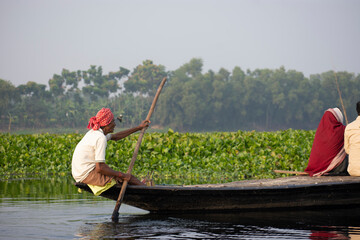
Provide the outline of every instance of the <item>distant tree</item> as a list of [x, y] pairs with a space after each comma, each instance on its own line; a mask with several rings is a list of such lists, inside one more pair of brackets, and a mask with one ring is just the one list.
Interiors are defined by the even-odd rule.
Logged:
[[266, 82], [262, 79], [267, 79], [269, 74], [271, 73], [271, 70], [265, 69], [261, 70], [257, 68], [254, 72], [248, 71], [247, 75], [244, 80], [244, 94], [242, 100], [242, 104], [244, 105], [244, 109], [246, 113], [245, 118], [246, 116], [246, 126], [251, 129], [256, 129], [265, 125], [266, 107], [268, 103], [269, 96], [267, 96], [267, 87]]
[[273, 130], [291, 128], [315, 129], [326, 108], [338, 107], [343, 110], [340, 102], [336, 84], [337, 79], [349, 121], [356, 119], [355, 103], [360, 100], [360, 76], [353, 73], [330, 71], [305, 77], [302, 73], [282, 67], [278, 69], [259, 69], [243, 71], [240, 67], [235, 67], [231, 72], [222, 67], [218, 72], [211, 70], [202, 74], [203, 60], [194, 58], [174, 71], [166, 72], [164, 66], [155, 64], [149, 59], [136, 67], [130, 75], [130, 71], [121, 67], [115, 72], [104, 74], [101, 66], [92, 66], [87, 70], [70, 71], [64, 68], [60, 74], [54, 74], [49, 81], [49, 90], [42, 84], [31, 82], [15, 87], [8, 81], [0, 79], [0, 121], [2, 129], [6, 128], [13, 119], [12, 126], [33, 128], [54, 126], [71, 127], [86, 127], [89, 119], [102, 107], [110, 107], [116, 115], [122, 114], [124, 118], [123, 126], [133, 126], [145, 118], [153, 97], [162, 78], [167, 76], [168, 80], [159, 99], [153, 121], [155, 125], [160, 125], [182, 131], [202, 131], [262, 130]]
[[121, 67], [120, 66], [119, 71], [115, 72], [111, 72], [107, 75], [105, 75], [106, 80], [105, 87], [107, 90], [108, 88], [109, 93], [115, 93], [119, 90], [121, 90], [120, 81], [124, 78], [128, 77], [128, 75], [130, 72], [128, 69]]
[[[229, 87], [229, 82], [230, 73], [222, 67], [218, 73], [213, 75], [213, 77], [209, 78], [211, 82], [211, 88], [208, 88], [209, 93], [208, 94], [212, 97], [209, 103], [211, 107], [212, 111], [211, 117], [212, 127], [215, 128], [219, 125], [223, 125], [228, 124], [227, 118], [230, 117], [228, 113], [232, 112], [230, 108], [231, 108], [230, 104]], [[206, 76], [212, 75], [211, 73]]]
[[38, 84], [31, 81], [23, 85], [19, 85], [17, 88], [20, 95], [21, 99], [16, 106], [15, 110], [17, 114], [20, 124], [25, 127], [46, 127], [49, 122], [50, 109], [53, 105], [49, 104], [51, 97], [51, 93], [46, 90], [46, 85], [42, 84]]
[[229, 103], [228, 121], [229, 126], [235, 129], [244, 129], [244, 127], [247, 123], [246, 116], [246, 108], [244, 104], [244, 98], [246, 91], [244, 82], [246, 76], [243, 70], [239, 67], [235, 67], [232, 72], [229, 84], [227, 88], [228, 93], [227, 94], [228, 99]]
[[127, 69], [120, 67], [120, 70], [116, 72], [112, 72], [107, 75], [103, 75], [102, 66], [97, 67], [92, 65], [89, 70], [82, 72], [82, 76], [84, 80], [85, 85], [82, 89], [84, 95], [89, 97], [93, 102], [99, 98], [105, 98], [109, 97], [110, 93], [115, 93], [121, 88], [119, 83], [122, 78], [127, 76], [129, 72]]
[[160, 124], [181, 130], [185, 130], [190, 128], [199, 129], [203, 128], [208, 122], [203, 119], [209, 117], [207, 111], [210, 107], [209, 102], [211, 95], [206, 93], [209, 89], [209, 82], [201, 75], [202, 64], [201, 60], [194, 59], [185, 64], [178, 69], [170, 73], [169, 72], [170, 78], [169, 78], [161, 96], [157, 109], [156, 119], [158, 119]]
[[[359, 74], [356, 78], [353, 73], [328, 71], [321, 74], [315, 76], [320, 79], [322, 93], [321, 97], [322, 98], [326, 107], [337, 107], [343, 111], [336, 83], [336, 79], [337, 80], [342, 97], [345, 109], [349, 119], [348, 120], [349, 122], [357, 116], [353, 108], [358, 100], [359, 102], [360, 90]], [[353, 111], [346, 111], [350, 109]]]
[[65, 90], [63, 84], [64, 86], [65, 81], [62, 77], [61, 75], [55, 74], [54, 74], [52, 78], [49, 81], [50, 92], [51, 92], [54, 97], [58, 97], [64, 95]]
[[19, 99], [19, 95], [17, 94], [18, 92], [16, 88], [10, 81], [6, 81], [2, 79], [0, 79], [0, 121], [4, 124], [12, 120], [8, 118], [17, 117], [15, 116], [11, 116], [14, 115], [14, 109], [13, 109], [15, 104]]
[[195, 78], [196, 77], [202, 74], [202, 71], [203, 63], [202, 59], [196, 58], [192, 58], [189, 63], [187, 63], [182, 66], [181, 66], [179, 70], [184, 70], [188, 76]]
[[165, 71], [165, 67], [161, 65], [156, 65], [150, 60], [145, 60], [142, 65], [138, 65], [134, 70], [129, 77], [127, 81], [124, 82], [125, 92], [137, 93], [136, 92], [143, 94], [149, 94], [150, 96], [154, 96], [159, 85], [161, 81], [167, 74]]
[[17, 88], [19, 92], [22, 96], [25, 96], [39, 98], [48, 98], [50, 97], [50, 93], [47, 91], [46, 90], [46, 85], [42, 84], [35, 83], [35, 82], [30, 81], [25, 84], [21, 85], [20, 84]]

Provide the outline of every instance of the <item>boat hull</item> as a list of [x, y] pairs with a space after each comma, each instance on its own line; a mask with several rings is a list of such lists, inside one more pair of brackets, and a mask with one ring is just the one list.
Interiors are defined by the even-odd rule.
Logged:
[[[151, 187], [143, 186], [128, 186], [124, 197], [123, 202], [129, 205], [153, 212], [228, 212], [251, 210], [290, 208], [333, 208], [360, 205], [360, 179], [349, 177], [341, 177], [342, 182], [334, 176], [333, 181], [304, 182], [299, 184], [289, 184], [289, 182], [275, 185], [269, 184], [261, 184], [253, 185], [239, 184], [227, 185], [223, 184], [219, 185], [176, 186], [155, 186]], [[117, 200], [120, 190], [120, 186], [115, 186], [100, 195], [110, 199]], [[77, 186], [85, 190], [90, 191], [85, 184], [77, 184]], [[311, 177], [300, 177], [299, 180], [307, 179]]]

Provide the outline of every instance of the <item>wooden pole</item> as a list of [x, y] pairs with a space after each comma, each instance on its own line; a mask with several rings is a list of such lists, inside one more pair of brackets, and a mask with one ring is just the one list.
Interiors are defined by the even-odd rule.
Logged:
[[290, 174], [301, 175], [309, 175], [309, 174], [305, 172], [295, 171], [279, 170], [272, 170], [276, 173]]
[[[116, 203], [112, 216], [112, 221], [114, 222], [118, 222], [119, 210], [120, 207], [128, 184], [128, 181], [124, 181], [122, 185], [121, 190]], [[134, 165], [137, 157], [138, 151], [140, 147], [142, 140], [144, 134], [147, 128], [143, 128], [140, 133], [131, 161], [127, 173], [131, 174]], [[158, 89], [154, 98], [148, 114], [146, 118], [149, 121], [152, 114], [161, 91], [165, 83], [167, 78], [165, 76], [162, 81], [158, 88]]]

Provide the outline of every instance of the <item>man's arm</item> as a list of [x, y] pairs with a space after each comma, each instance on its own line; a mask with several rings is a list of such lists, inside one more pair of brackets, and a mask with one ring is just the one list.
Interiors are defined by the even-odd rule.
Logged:
[[123, 173], [119, 171], [116, 171], [111, 168], [105, 163], [101, 162], [102, 163], [97, 162], [96, 164], [95, 171], [104, 175], [111, 176], [119, 177], [123, 180], [125, 180], [129, 181], [131, 177], [131, 174]]
[[140, 180], [130, 174], [126, 173], [123, 173], [119, 171], [116, 171], [111, 168], [106, 164], [102, 162], [100, 163], [96, 163], [95, 171], [104, 175], [110, 176], [114, 176], [119, 178], [123, 180], [123, 181], [127, 181], [129, 184], [134, 185], [144, 185], [146, 184], [140, 181]]
[[122, 139], [136, 132], [141, 130], [146, 127], [148, 127], [150, 122], [146, 120], [144, 120], [141, 124], [136, 127], [122, 131], [119, 132], [111, 135], [111, 139], [109, 140], [113, 140], [117, 141]]
[[143, 128], [141, 128], [138, 126], [136, 127], [122, 131], [118, 132], [114, 134], [111, 134], [111, 139], [109, 140], [112, 140], [117, 141], [122, 139], [132, 134], [133, 133], [134, 133], [141, 130]]

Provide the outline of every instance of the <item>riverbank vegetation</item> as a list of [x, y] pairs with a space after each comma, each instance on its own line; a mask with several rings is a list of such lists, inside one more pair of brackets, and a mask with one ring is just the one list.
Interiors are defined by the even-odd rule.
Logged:
[[[176, 132], [171, 129], [163, 133], [153, 132], [145, 134], [134, 169], [133, 174], [142, 178], [151, 173], [156, 183], [179, 184], [214, 183], [236, 181], [248, 179], [271, 178], [280, 176], [272, 171], [278, 169], [284, 170], [303, 171], [307, 164], [315, 132], [310, 130], [289, 130], [270, 132], [246, 131], [226, 132], [188, 133]], [[41, 134], [17, 135], [16, 134], [0, 134], [0, 173], [1, 179], [6, 179], [20, 177], [27, 175], [37, 176], [53, 174], [65, 176], [71, 174], [71, 161], [73, 150], [82, 137], [82, 134]], [[116, 169], [126, 172], [128, 168], [136, 143], [138, 135], [134, 134], [118, 142], [109, 141], [106, 154], [107, 164]]]
[[172, 129], [182, 132], [193, 132], [254, 130], [269, 131], [287, 129], [316, 129], [317, 125], [326, 109], [340, 106], [336, 83], [337, 78], [341, 90], [349, 121], [356, 118], [355, 105], [360, 95], [360, 76], [352, 73], [330, 71], [305, 77], [302, 73], [295, 70], [287, 70], [283, 67], [276, 69], [266, 69], [244, 70], [237, 66], [230, 71], [224, 69], [203, 71], [203, 63], [201, 59], [193, 59], [174, 71], [166, 71], [165, 66], [155, 64], [150, 60], [146, 60], [131, 71], [122, 67], [113, 72], [104, 73], [101, 66], [91, 66], [86, 70], [72, 70], [64, 69], [59, 73], [49, 77], [48, 85], [31, 82], [15, 87], [11, 82], [0, 79], [0, 132], [11, 132], [18, 129], [68, 128], [86, 128], [89, 119], [102, 107], [109, 107], [117, 115], [123, 115], [123, 122], [120, 126], [125, 128], [139, 124], [146, 116], [156, 90], [163, 77], [167, 76], [168, 80], [163, 90], [152, 119], [153, 124], [160, 129]]

